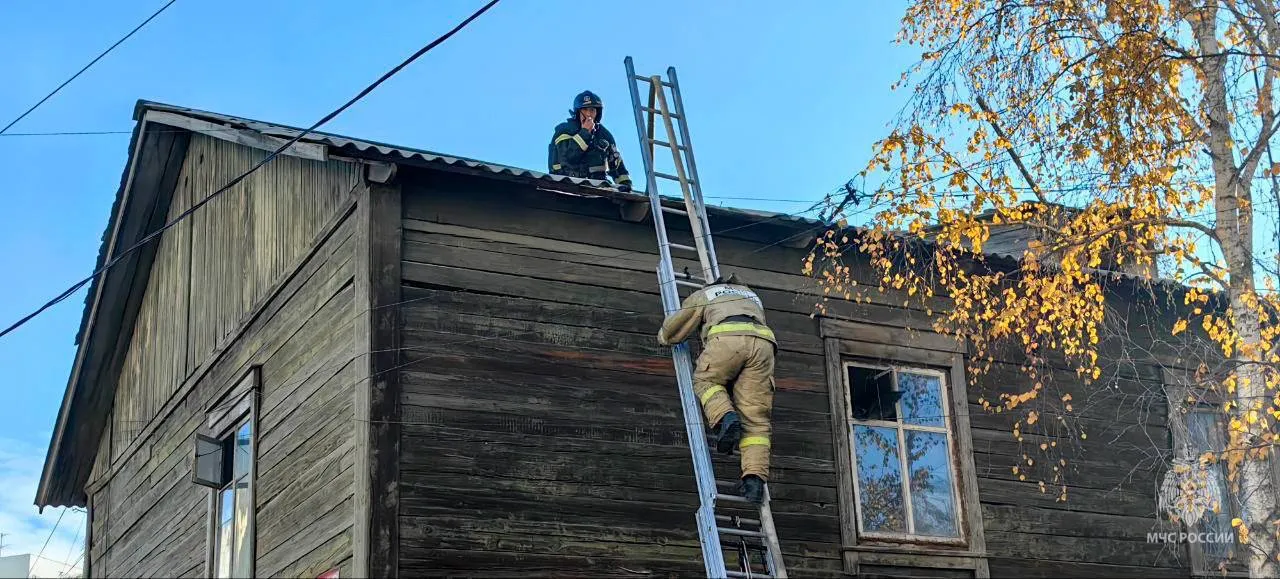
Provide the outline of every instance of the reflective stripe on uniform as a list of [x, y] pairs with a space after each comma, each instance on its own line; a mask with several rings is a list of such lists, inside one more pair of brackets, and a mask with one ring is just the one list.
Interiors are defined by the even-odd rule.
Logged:
[[557, 171], [561, 169], [562, 165], [558, 163], [552, 165], [552, 170]]
[[725, 393], [727, 396], [727, 392], [723, 386], [716, 385], [711, 387], [699, 395], [700, 402], [704, 404], [717, 393]]
[[741, 439], [739, 446], [739, 449], [743, 449], [750, 446], [764, 446], [769, 447], [771, 446], [769, 438], [764, 436], [749, 436]]
[[588, 171], [593, 173], [600, 172], [604, 172], [607, 170], [607, 166], [600, 165], [602, 166], [592, 166], [588, 168]]
[[721, 333], [735, 331], [747, 331], [768, 339], [774, 339], [774, 334], [769, 328], [746, 322], [733, 322], [731, 323], [723, 323], [712, 327], [708, 332], [708, 337]]
[[583, 140], [581, 136], [576, 134], [572, 135], [566, 134], [561, 134], [556, 136], [553, 144], [557, 145], [566, 140], [574, 140], [581, 150], [586, 151], [588, 147], [587, 143]]
[[617, 178], [618, 183], [629, 183], [631, 180], [629, 176], [630, 175], [622, 175]]

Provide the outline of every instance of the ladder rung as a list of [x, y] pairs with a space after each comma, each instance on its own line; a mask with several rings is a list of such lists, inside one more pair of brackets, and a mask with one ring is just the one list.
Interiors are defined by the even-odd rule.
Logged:
[[[638, 75], [635, 75], [633, 78], [636, 80], [647, 82], [651, 82], [651, 78]], [[673, 85], [667, 81], [660, 81], [662, 85], [673, 89]]]
[[[671, 143], [657, 139], [651, 138], [647, 138], [648, 141], [660, 146], [671, 148], [672, 147]], [[683, 145], [678, 145], [677, 148], [683, 151], [687, 151], [687, 147]]]
[[663, 206], [662, 209], [664, 212], [671, 213], [684, 216], [688, 215], [687, 211], [679, 209]]
[[756, 577], [765, 578], [772, 578], [776, 576], [771, 574], [759, 573], [755, 573], [749, 574], [742, 572], [728, 570], [725, 575], [730, 578], [752, 578]]
[[705, 281], [703, 278], [684, 272], [674, 272], [674, 276], [679, 279], [682, 279], [705, 283]]
[[[655, 114], [662, 114], [660, 110], [644, 106], [640, 106], [641, 111], [650, 113]], [[668, 112], [668, 116], [673, 119], [680, 119], [681, 117], [676, 113], [672, 112]]]
[[674, 243], [667, 243], [671, 247], [679, 249], [688, 251], [697, 252], [697, 248], [692, 246]]
[[723, 534], [744, 537], [760, 538], [761, 539], [765, 538], [764, 532], [721, 527], [718, 527], [719, 532]]
[[678, 279], [674, 281], [677, 285], [681, 285], [696, 288], [700, 288], [704, 287], [704, 284], [697, 283], [695, 282]]
[[756, 526], [758, 527], [762, 525], [759, 520], [739, 517], [733, 517], [722, 515], [716, 515], [716, 520], [720, 522], [742, 524]]
[[744, 497], [739, 495], [734, 495], [721, 493], [717, 493], [716, 498], [717, 501], [732, 502], [748, 504], [752, 504]]
[[[654, 171], [654, 176], [659, 177], [674, 181], [680, 181], [681, 179], [677, 176], [659, 172]], [[696, 182], [691, 179], [686, 180], [692, 184]]]

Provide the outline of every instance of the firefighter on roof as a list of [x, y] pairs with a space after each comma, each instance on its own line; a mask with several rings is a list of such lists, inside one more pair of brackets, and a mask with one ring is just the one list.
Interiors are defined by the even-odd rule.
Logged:
[[599, 97], [590, 91], [585, 91], [575, 96], [570, 118], [558, 125], [549, 148], [549, 169], [552, 174], [606, 181], [606, 176], [612, 176], [620, 191], [630, 191], [631, 180], [613, 136], [601, 123], [603, 116], [603, 104]]
[[697, 361], [693, 381], [694, 392], [700, 401], [708, 424], [714, 427], [719, 451], [729, 455], [736, 445], [741, 453], [741, 483], [738, 491], [755, 504], [762, 502], [764, 485], [768, 478], [771, 442], [771, 409], [776, 388], [773, 376], [775, 362], [776, 340], [772, 331], [767, 327], [762, 302], [753, 291], [730, 276], [729, 280], [720, 279], [696, 291], [683, 301], [681, 308], [666, 318], [658, 335], [659, 344], [670, 345], [683, 342], [701, 327], [703, 350]]

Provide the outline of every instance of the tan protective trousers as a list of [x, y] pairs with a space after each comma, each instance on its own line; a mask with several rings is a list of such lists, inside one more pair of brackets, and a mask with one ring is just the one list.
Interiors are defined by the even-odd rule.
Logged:
[[701, 402], [708, 425], [715, 427], [727, 412], [735, 409], [743, 425], [743, 435], [739, 447], [741, 454], [741, 476], [756, 475], [767, 482], [769, 469], [771, 442], [771, 411], [776, 386], [773, 378], [775, 355], [773, 343], [762, 338], [746, 335], [721, 335], [708, 338], [698, 359], [693, 379], [694, 392]]

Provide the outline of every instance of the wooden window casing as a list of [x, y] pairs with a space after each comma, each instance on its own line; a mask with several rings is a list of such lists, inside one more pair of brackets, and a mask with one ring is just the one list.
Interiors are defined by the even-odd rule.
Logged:
[[[205, 572], [205, 577], [253, 577], [256, 572], [256, 486], [258, 441], [260, 437], [259, 398], [261, 387], [260, 368], [255, 366], [222, 397], [206, 410], [206, 422], [198, 438], [217, 440], [224, 444], [231, 441], [233, 447], [238, 432], [245, 427], [249, 428], [247, 473], [243, 476], [248, 513], [237, 532], [243, 536], [244, 549], [236, 554], [248, 563], [234, 561], [231, 572], [223, 572], [219, 567], [220, 496], [240, 478], [234, 475], [234, 460], [223, 468], [233, 471], [225, 485], [208, 489]], [[233, 510], [237, 505], [238, 493], [233, 493]], [[243, 573], [233, 574], [235, 569], [240, 569]]]
[[[1221, 392], [1193, 388], [1194, 380], [1188, 372], [1163, 368], [1161, 372], [1165, 388], [1170, 436], [1174, 457], [1188, 445], [1192, 443], [1189, 423], [1192, 414], [1210, 413], [1216, 415], [1218, 428], [1217, 443], [1228, 439], [1228, 416], [1222, 411], [1225, 400]], [[1198, 577], [1248, 577], [1247, 564], [1248, 553], [1236, 537], [1233, 546], [1234, 553], [1227, 563], [1226, 573], [1219, 569], [1217, 561], [1213, 561], [1201, 543], [1189, 541], [1185, 544], [1191, 564], [1191, 575]], [[1226, 503], [1220, 506], [1220, 510], [1239, 516], [1240, 506], [1237, 493], [1224, 478]], [[1271, 460], [1273, 481], [1280, 482], [1280, 460], [1276, 460], [1274, 453]], [[1201, 522], [1189, 526], [1183, 521], [1182, 526], [1189, 532], [1206, 532]], [[1227, 528], [1234, 538], [1238, 535], [1235, 528]], [[1221, 452], [1223, 448], [1215, 448], [1213, 452]], [[1213, 513], [1206, 513], [1206, 518]]]
[[[968, 414], [968, 399], [964, 366], [965, 344], [931, 332], [891, 328], [824, 318], [819, 325], [824, 344], [833, 441], [835, 454], [845, 573], [858, 574], [860, 565], [971, 570], [975, 577], [986, 578], [989, 574]], [[957, 538], [863, 533], [858, 507], [857, 476], [854, 466], [851, 413], [848, 383], [849, 365], [893, 368], [941, 377], [946, 416], [944, 420], [949, 448]]]

